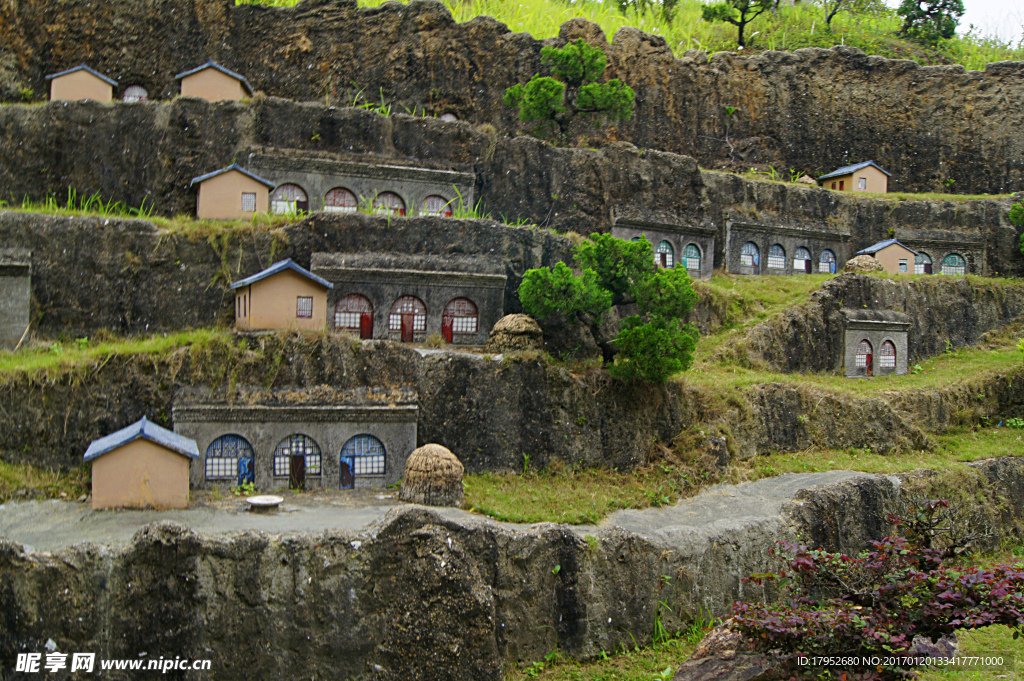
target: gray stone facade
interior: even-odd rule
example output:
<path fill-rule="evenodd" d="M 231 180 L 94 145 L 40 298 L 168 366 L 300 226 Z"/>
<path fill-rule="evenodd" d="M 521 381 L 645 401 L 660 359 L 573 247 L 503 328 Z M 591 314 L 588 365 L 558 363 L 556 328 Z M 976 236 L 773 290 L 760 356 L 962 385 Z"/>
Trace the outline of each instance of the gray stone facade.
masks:
<path fill-rule="evenodd" d="M 333 189 L 344 188 L 356 195 L 361 206 L 371 202 L 379 193 L 392 192 L 400 196 L 405 205 L 405 216 L 423 215 L 424 200 L 429 196 L 440 196 L 456 205 L 460 200 L 467 209 L 474 206 L 475 174 L 453 170 L 437 169 L 302 155 L 282 152 L 254 152 L 248 159 L 248 170 L 278 185 L 295 184 L 302 188 L 308 197 L 310 213 L 323 210 L 325 196 Z"/>
<path fill-rule="evenodd" d="M 842 314 L 845 320 L 844 369 L 846 377 L 866 377 L 876 375 L 894 374 L 901 375 L 908 373 L 908 333 L 910 326 L 909 318 L 906 314 L 891 310 L 843 309 Z M 891 348 L 895 350 L 895 359 L 891 366 L 886 366 L 886 343 L 892 343 Z M 858 352 L 862 341 L 869 343 L 871 352 L 866 356 Z M 864 359 L 858 362 L 859 353 Z"/>
<path fill-rule="evenodd" d="M 0 249 L 0 348 L 13 349 L 25 334 L 30 322 L 31 290 L 31 252 L 20 249 Z"/>
<path fill-rule="evenodd" d="M 484 345 L 493 326 L 503 316 L 506 275 L 501 264 L 476 257 L 413 256 L 386 254 L 349 254 L 313 253 L 310 271 L 335 285 L 328 293 L 328 328 L 346 328 L 341 311 L 351 295 L 364 296 L 372 305 L 372 334 L 362 334 L 373 338 L 422 342 L 436 333 L 448 342 L 470 345 Z M 410 295 L 421 301 L 425 309 L 424 319 L 416 321 L 412 337 L 403 337 L 401 314 L 396 308 L 399 300 Z M 446 313 L 450 304 L 459 299 L 469 300 L 476 309 L 476 322 L 454 321 Z"/>
<path fill-rule="evenodd" d="M 226 475 L 207 478 L 207 456 L 214 441 L 225 435 L 240 436 L 251 445 L 254 456 L 255 486 L 267 490 L 289 487 L 289 477 L 275 470 L 275 449 L 293 435 L 305 435 L 317 444 L 320 455 L 319 475 L 310 475 L 307 462 L 306 488 L 338 488 L 342 486 L 341 468 L 343 448 L 354 438 L 368 434 L 384 446 L 383 474 L 354 475 L 354 487 L 383 487 L 396 483 L 403 475 L 406 458 L 417 445 L 417 405 L 413 403 L 380 405 L 297 404 L 293 405 L 251 405 L 215 403 L 184 403 L 173 406 L 174 432 L 195 440 L 201 457 L 192 464 L 190 479 L 193 488 L 228 487 L 238 484 L 237 471 L 226 469 Z"/>
<path fill-rule="evenodd" d="M 803 274 L 807 271 L 793 266 L 798 248 L 806 249 L 810 253 L 811 273 L 822 272 L 822 254 L 829 250 L 835 257 L 835 272 L 839 271 L 852 253 L 849 234 L 845 233 L 727 221 L 724 250 L 726 272 L 738 274 L 783 275 Z M 749 242 L 756 244 L 757 257 L 752 265 L 742 258 L 743 247 Z M 771 251 L 774 245 L 782 246 L 784 257 L 779 263 L 782 267 L 769 267 Z"/>
<path fill-rule="evenodd" d="M 716 229 L 712 227 L 702 227 L 662 222 L 628 215 L 616 215 L 611 233 L 615 237 L 628 240 L 644 235 L 656 250 L 663 241 L 671 245 L 673 267 L 685 267 L 692 278 L 711 279 L 714 267 Z M 686 258 L 686 250 L 688 246 L 695 246 L 698 250 L 697 267 L 691 267 L 695 258 Z M 656 261 L 660 262 L 661 254 L 655 252 Z"/>
<path fill-rule="evenodd" d="M 957 254 L 965 260 L 966 268 L 965 274 L 974 274 L 987 277 L 986 256 L 986 244 L 983 236 L 938 230 L 924 230 L 896 229 L 896 238 L 908 247 L 931 258 L 932 264 L 932 274 L 941 274 L 943 261 L 949 254 Z M 918 274 L 925 273 L 918 270 Z"/>

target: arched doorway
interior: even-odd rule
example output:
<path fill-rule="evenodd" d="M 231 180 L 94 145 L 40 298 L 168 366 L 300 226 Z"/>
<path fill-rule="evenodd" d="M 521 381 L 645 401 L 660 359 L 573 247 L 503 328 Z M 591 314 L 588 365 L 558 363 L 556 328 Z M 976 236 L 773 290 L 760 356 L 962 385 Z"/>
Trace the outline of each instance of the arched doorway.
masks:
<path fill-rule="evenodd" d="M 933 262 L 931 257 L 927 253 L 919 252 L 915 257 L 915 265 L 914 274 L 933 274 Z"/>
<path fill-rule="evenodd" d="M 373 307 L 371 301 L 363 295 L 353 293 L 346 296 L 337 302 L 335 310 L 335 328 L 358 333 L 361 339 L 371 339 L 373 335 Z"/>
<path fill-rule="evenodd" d="M 812 264 L 810 250 L 804 247 L 798 247 L 795 252 L 793 266 L 793 270 L 794 274 L 807 274 L 812 273 Z"/>
<path fill-rule="evenodd" d="M 306 192 L 296 184 L 287 183 L 281 185 L 274 190 L 270 197 L 270 201 L 271 213 L 280 214 L 298 212 L 308 212 L 309 208 L 308 198 Z"/>
<path fill-rule="evenodd" d="M 684 248 L 683 256 L 686 269 L 690 272 L 695 272 L 699 275 L 701 268 L 701 264 L 702 256 L 700 248 L 695 244 L 691 243 Z"/>
<path fill-rule="evenodd" d="M 367 434 L 360 434 L 349 439 L 342 448 L 340 456 L 340 489 L 354 489 L 357 478 L 366 476 L 383 477 L 386 472 L 386 450 L 382 442 L 374 436 Z"/>
<path fill-rule="evenodd" d="M 963 257 L 955 253 L 951 253 L 943 259 L 941 267 L 941 274 L 946 275 L 966 275 L 966 262 Z"/>
<path fill-rule="evenodd" d="M 389 335 L 396 335 L 402 342 L 412 342 L 425 335 L 426 327 L 426 307 L 418 297 L 406 295 L 397 299 L 392 306 L 389 317 Z"/>
<path fill-rule="evenodd" d="M 446 342 L 452 343 L 454 339 L 461 335 L 476 335 L 478 328 L 478 309 L 475 303 L 468 298 L 460 297 L 450 301 L 444 309 L 442 317 L 442 336 Z"/>
<path fill-rule="evenodd" d="M 438 195 L 430 195 L 424 199 L 422 211 L 422 215 L 432 216 L 453 217 L 453 210 L 450 202 L 443 197 Z"/>
<path fill-rule="evenodd" d="M 356 195 L 345 187 L 336 187 L 326 193 L 324 199 L 324 212 L 331 212 L 353 213 L 357 211 L 358 207 L 358 201 Z"/>
<path fill-rule="evenodd" d="M 407 213 L 405 203 L 401 197 L 392 192 L 381 192 L 375 198 L 372 205 L 374 214 L 393 216 L 403 216 Z"/>
<path fill-rule="evenodd" d="M 855 366 L 859 369 L 863 369 L 867 376 L 873 376 L 873 351 L 871 343 L 865 339 L 859 342 L 855 358 Z"/>
<path fill-rule="evenodd" d="M 674 249 L 669 241 L 663 240 L 658 243 L 655 252 L 655 261 L 657 265 L 663 268 L 674 268 Z"/>
<path fill-rule="evenodd" d="M 775 244 L 770 247 L 768 258 L 768 269 L 786 270 L 786 256 L 785 249 L 779 244 Z"/>
<path fill-rule="evenodd" d="M 237 485 L 254 484 L 254 451 L 251 445 L 244 437 L 234 434 L 226 434 L 215 439 L 207 448 L 205 458 L 205 476 L 207 480 L 237 480 Z"/>
<path fill-rule="evenodd" d="M 748 274 L 759 274 L 759 247 L 753 242 L 746 242 L 741 248 L 740 259 L 741 273 Z"/>
<path fill-rule="evenodd" d="M 291 488 L 296 489 L 304 489 L 306 477 L 321 476 L 321 451 L 319 445 L 311 438 L 302 434 L 292 434 L 281 441 L 274 450 L 273 465 L 274 477 L 281 478 L 287 477 Z"/>
<path fill-rule="evenodd" d="M 889 372 L 895 370 L 897 362 L 897 353 L 893 341 L 885 340 L 881 346 L 879 356 L 879 369 L 883 372 Z"/>
<path fill-rule="evenodd" d="M 836 256 L 830 249 L 824 249 L 820 255 L 819 260 L 819 273 L 836 273 Z"/>

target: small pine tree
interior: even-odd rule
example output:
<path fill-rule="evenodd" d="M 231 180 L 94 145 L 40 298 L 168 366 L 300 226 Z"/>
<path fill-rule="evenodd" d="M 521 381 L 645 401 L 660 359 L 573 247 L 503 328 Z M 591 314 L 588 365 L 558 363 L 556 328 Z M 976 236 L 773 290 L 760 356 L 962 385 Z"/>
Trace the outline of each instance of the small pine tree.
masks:
<path fill-rule="evenodd" d="M 611 122 L 630 119 L 633 112 L 635 95 L 631 88 L 618 79 L 598 83 L 603 76 L 608 62 L 602 51 L 580 38 L 562 48 L 547 46 L 541 50 L 542 61 L 552 72 L 552 77 L 535 74 L 527 84 L 517 84 L 506 90 L 503 97 L 504 104 L 518 109 L 520 120 L 526 123 L 538 123 L 533 132 L 537 134 L 555 127 L 562 141 L 567 138 L 572 121 L 579 115 L 591 116 Z"/>
<path fill-rule="evenodd" d="M 763 13 L 776 8 L 779 0 L 726 0 L 710 5 L 705 5 L 702 9 L 702 20 L 709 22 L 720 21 L 730 23 L 737 27 L 737 43 L 740 48 L 745 47 L 745 32 L 746 26 Z"/>

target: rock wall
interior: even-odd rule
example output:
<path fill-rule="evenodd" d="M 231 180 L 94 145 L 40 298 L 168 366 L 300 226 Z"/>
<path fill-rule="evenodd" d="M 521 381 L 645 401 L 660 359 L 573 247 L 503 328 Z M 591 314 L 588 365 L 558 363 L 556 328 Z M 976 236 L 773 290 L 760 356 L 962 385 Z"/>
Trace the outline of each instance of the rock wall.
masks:
<path fill-rule="evenodd" d="M 907 313 L 911 324 L 908 336 L 908 358 L 911 363 L 953 349 L 973 344 L 986 332 L 1002 328 L 1024 313 L 1024 287 L 1013 281 L 981 281 L 973 279 L 936 276 L 897 280 L 852 274 L 841 276 L 827 282 L 807 302 L 753 328 L 731 351 L 757 363 L 762 362 L 772 369 L 785 372 L 837 371 L 842 367 L 844 342 L 842 308 L 892 310 Z"/>
<path fill-rule="evenodd" d="M 1020 137 L 1023 63 L 990 64 L 985 71 L 966 72 L 960 66 L 922 67 L 912 62 L 868 56 L 854 48 L 805 49 L 792 53 L 765 52 L 748 56 L 689 52 L 677 60 L 662 37 L 622 28 L 608 45 L 598 26 L 575 19 L 562 26 L 559 41 L 582 37 L 602 45 L 609 57 L 609 77 L 621 77 L 637 91 L 636 115 L 613 134 L 638 146 L 693 155 L 704 165 L 765 163 L 817 172 L 871 157 L 893 173 L 892 189 L 939 190 L 951 179 L 957 191 L 999 193 L 1024 189 L 1024 144 Z M 459 25 L 440 3 L 425 1 L 358 9 L 355 0 L 308 0 L 291 9 L 233 4 L 230 0 L 177 0 L 161 3 L 101 3 L 73 0 L 55 6 L 42 0 L 28 0 L 0 7 L 0 97 L 16 102 L 27 87 L 40 99 L 47 90 L 43 76 L 85 61 L 125 85 L 142 84 L 153 98 L 170 98 L 178 92 L 173 76 L 211 57 L 246 75 L 258 90 L 277 97 L 345 103 L 359 89 L 438 115 L 449 112 L 476 123 L 487 122 L 502 130 L 515 130 L 514 113 L 500 101 L 504 89 L 541 71 L 540 48 L 545 44 L 485 16 Z M 725 106 L 738 109 L 730 117 Z"/>
<path fill-rule="evenodd" d="M 177 657 L 213 660 L 211 678 L 232 679 L 473 679 L 501 681 L 505 666 L 539 660 L 555 648 L 581 659 L 650 642 L 657 619 L 671 632 L 698 615 L 722 615 L 733 600 L 773 597 L 741 579 L 769 568 L 775 540 L 799 541 L 826 549 L 854 552 L 889 529 L 881 518 L 901 488 L 895 479 L 838 472 L 779 478 L 730 488 L 685 502 L 685 507 L 622 512 L 597 529 L 545 524 L 517 528 L 459 514 L 405 506 L 365 531 L 270 536 L 256 531 L 207 538 L 167 521 L 145 527 L 124 548 L 81 544 L 52 553 L 31 552 L 0 538 L 0 675 L 7 677 L 18 652 L 40 652 L 48 639 L 62 651 L 91 651 L 101 658 Z M 999 504 L 1005 513 L 995 515 L 999 536 L 1019 536 L 1024 498 L 1024 466 L 1011 458 L 981 465 L 980 503 Z M 198 678 L 176 669 L 165 678 Z M 700 518 L 674 516 L 692 506 Z M 113 671 L 107 679 L 138 678 Z"/>
<path fill-rule="evenodd" d="M 922 236 L 981 241 L 977 269 L 990 275 L 1019 276 L 1024 270 L 1019 248 L 1019 230 L 1008 222 L 1009 201 L 896 201 L 869 199 L 819 189 L 745 180 L 736 176 L 698 170 L 695 160 L 671 153 L 642 150 L 625 143 L 607 143 L 597 149 L 552 147 L 531 138 L 496 135 L 469 125 L 403 115 L 384 117 L 368 111 L 258 97 L 249 105 L 234 103 L 212 104 L 193 99 L 133 105 L 106 105 L 90 102 L 0 107 L 0 199 L 17 203 L 24 197 L 40 201 L 52 194 L 63 204 L 71 187 L 81 196 L 99 195 L 132 206 L 145 205 L 164 215 L 195 213 L 196 190 L 189 186 L 191 178 L 236 160 L 244 163 L 252 152 L 323 154 L 366 161 L 455 168 L 477 173 L 476 195 L 486 213 L 509 222 L 524 221 L 565 232 L 609 232 L 616 211 L 640 214 L 654 221 L 717 228 L 715 265 L 723 268 L 727 220 L 849 233 L 857 250 L 897 233 L 904 240 Z"/>
<path fill-rule="evenodd" d="M 45 338 L 94 336 L 102 328 L 126 335 L 233 323 L 233 296 L 228 285 L 288 256 L 308 267 L 313 252 L 386 252 L 415 255 L 485 255 L 505 269 L 508 278 L 504 302 L 505 312 L 521 311 L 517 290 L 524 271 L 570 258 L 571 241 L 542 230 L 512 227 L 485 220 L 457 220 L 425 217 L 394 220 L 359 214 L 317 214 L 295 225 L 274 229 L 254 227 L 231 230 L 209 229 L 206 234 L 162 231 L 146 220 L 63 217 L 0 211 L 0 242 L 32 251 L 33 329 Z"/>

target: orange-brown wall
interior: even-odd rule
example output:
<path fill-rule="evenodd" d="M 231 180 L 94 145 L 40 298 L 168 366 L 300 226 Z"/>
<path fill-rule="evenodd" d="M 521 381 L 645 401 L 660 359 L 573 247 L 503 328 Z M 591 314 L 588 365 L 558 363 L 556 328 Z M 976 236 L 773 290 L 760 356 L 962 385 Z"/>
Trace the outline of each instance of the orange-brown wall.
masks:
<path fill-rule="evenodd" d="M 243 295 L 248 295 L 249 317 L 236 317 L 236 328 L 243 330 L 286 329 L 319 330 L 326 328 L 327 310 L 327 297 L 325 288 L 292 270 L 285 270 L 236 291 L 236 305 L 240 305 L 237 299 Z M 308 318 L 296 317 L 298 296 L 309 296 L 313 298 L 312 316 Z"/>
<path fill-rule="evenodd" d="M 213 68 L 209 67 L 189 76 L 181 79 L 181 95 L 201 98 L 213 102 L 225 100 L 240 100 L 248 97 L 248 93 L 244 89 L 241 82 Z"/>
<path fill-rule="evenodd" d="M 249 218 L 253 216 L 253 211 L 242 212 L 242 192 L 256 192 L 256 212 L 267 212 L 269 207 L 269 188 L 235 170 L 232 170 L 204 181 L 200 184 L 197 202 L 197 216 L 201 219 L 226 219 Z"/>
<path fill-rule="evenodd" d="M 144 439 L 140 438 L 93 460 L 92 467 L 92 505 L 93 509 L 116 508 L 140 508 L 151 507 L 159 510 L 168 509 L 187 508 L 189 499 L 189 471 L 190 459 Z"/>
<path fill-rule="evenodd" d="M 839 182 L 843 181 L 843 191 L 860 191 L 872 193 L 887 193 L 888 176 L 872 166 L 868 166 L 850 174 L 828 179 L 823 181 L 823 188 L 831 189 L 835 183 L 835 190 L 839 191 Z M 868 182 L 865 190 L 858 189 L 858 178 L 865 178 Z"/>
<path fill-rule="evenodd" d="M 50 80 L 50 101 L 90 99 L 103 102 L 110 102 L 113 98 L 113 86 L 83 70 L 79 70 L 69 74 Z"/>
<path fill-rule="evenodd" d="M 893 244 L 873 254 L 874 256 L 888 273 L 895 274 L 899 274 L 899 259 L 907 259 L 908 271 L 905 273 L 914 274 L 914 253 L 898 244 Z"/>

